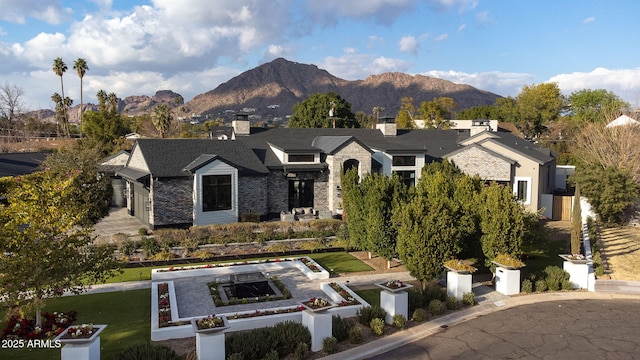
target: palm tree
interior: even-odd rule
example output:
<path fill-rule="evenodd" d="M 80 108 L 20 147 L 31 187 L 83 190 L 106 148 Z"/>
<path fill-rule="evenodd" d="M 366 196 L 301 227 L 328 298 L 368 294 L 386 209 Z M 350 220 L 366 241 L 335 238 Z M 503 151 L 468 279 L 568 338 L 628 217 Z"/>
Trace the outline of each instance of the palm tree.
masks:
<path fill-rule="evenodd" d="M 98 100 L 99 104 L 99 111 L 101 112 L 105 112 L 106 110 L 106 104 L 108 97 L 107 93 L 103 90 L 102 89 L 97 92 L 96 96 Z"/>
<path fill-rule="evenodd" d="M 110 112 L 112 113 L 116 113 L 117 111 L 118 99 L 116 94 L 112 92 L 112 93 L 109 94 L 107 98 L 110 106 Z"/>
<path fill-rule="evenodd" d="M 152 119 L 154 125 L 159 132 L 162 139 L 167 131 L 168 130 L 173 119 L 170 108 L 165 104 L 159 104 L 153 108 Z"/>
<path fill-rule="evenodd" d="M 60 77 L 61 83 L 61 98 L 63 99 L 65 98 L 64 93 L 63 78 L 63 74 L 67 71 L 68 67 L 67 66 L 62 59 L 62 58 L 59 57 L 55 59 L 52 66 L 52 69 L 56 75 Z M 64 114 L 63 119 L 67 120 L 66 119 L 66 109 L 63 108 L 62 110 Z"/>
<path fill-rule="evenodd" d="M 79 57 L 75 62 L 73 67 L 76 71 L 80 79 L 80 99 L 81 103 L 80 110 L 80 128 L 82 134 L 83 126 L 83 78 L 86 72 L 89 68 L 85 59 Z"/>

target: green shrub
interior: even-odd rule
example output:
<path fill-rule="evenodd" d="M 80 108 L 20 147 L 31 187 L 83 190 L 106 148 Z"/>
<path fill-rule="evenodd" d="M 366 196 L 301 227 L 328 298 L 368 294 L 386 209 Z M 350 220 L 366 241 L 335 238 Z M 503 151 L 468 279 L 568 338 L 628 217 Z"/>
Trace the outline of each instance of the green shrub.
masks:
<path fill-rule="evenodd" d="M 325 244 L 320 240 L 318 239 L 314 241 L 304 241 L 300 244 L 299 249 L 304 250 L 312 253 L 319 250 L 326 248 Z"/>
<path fill-rule="evenodd" d="M 147 236 L 148 234 L 148 229 L 144 227 L 143 227 L 138 230 L 138 234 L 141 236 Z"/>
<path fill-rule="evenodd" d="M 332 315 L 332 333 L 335 338 L 340 342 L 348 338 L 348 333 L 349 329 L 347 320 L 343 319 L 338 315 Z"/>
<path fill-rule="evenodd" d="M 426 320 L 426 312 L 424 308 L 417 308 L 413 313 L 411 320 L 418 322 L 422 322 Z"/>
<path fill-rule="evenodd" d="M 142 240 L 140 244 L 140 248 L 141 248 L 144 254 L 145 258 L 150 258 L 154 255 L 160 251 L 160 247 L 156 239 L 155 238 L 147 237 L 143 237 Z"/>
<path fill-rule="evenodd" d="M 147 343 L 146 343 L 144 344 L 138 344 L 124 349 L 116 353 L 113 357 L 114 360 L 133 360 L 146 359 L 169 360 L 179 360 L 180 358 L 169 346 Z"/>
<path fill-rule="evenodd" d="M 374 318 L 370 321 L 369 325 L 374 335 L 380 336 L 384 333 L 385 322 L 383 319 L 379 318 Z"/>
<path fill-rule="evenodd" d="M 121 254 L 128 256 L 132 256 L 135 252 L 137 248 L 137 243 L 132 240 L 127 238 L 127 239 L 121 242 L 118 246 L 118 250 L 119 250 Z"/>
<path fill-rule="evenodd" d="M 377 318 L 384 319 L 386 315 L 386 311 L 379 306 L 373 305 L 374 306 L 363 307 L 358 310 L 356 314 L 360 323 L 364 325 L 369 325 L 372 319 Z"/>
<path fill-rule="evenodd" d="M 468 292 L 463 294 L 463 303 L 468 306 L 472 306 L 476 304 L 475 295 L 473 292 Z"/>
<path fill-rule="evenodd" d="M 354 344 L 358 344 L 362 343 L 363 339 L 362 331 L 360 326 L 359 325 L 355 325 L 350 328 L 348 337 L 349 343 Z"/>
<path fill-rule="evenodd" d="M 459 307 L 459 303 L 457 297 L 453 296 L 449 296 L 446 298 L 445 305 L 446 303 L 446 308 L 450 310 L 457 310 Z"/>
<path fill-rule="evenodd" d="M 435 316 L 436 315 L 441 315 L 444 311 L 444 307 L 442 301 L 438 300 L 439 299 L 435 299 L 430 301 L 428 306 L 429 310 L 430 313 Z"/>
<path fill-rule="evenodd" d="M 524 293 L 529 293 L 533 292 L 533 284 L 531 280 L 530 279 L 526 279 L 522 281 L 521 290 Z"/>
<path fill-rule="evenodd" d="M 337 345 L 338 341 L 335 337 L 331 336 L 333 337 L 328 337 L 323 339 L 323 351 L 328 354 L 332 354 L 336 352 L 337 350 Z"/>
<path fill-rule="evenodd" d="M 163 250 L 159 252 L 150 257 L 151 259 L 156 260 L 170 260 L 174 258 L 176 256 L 169 250 Z"/>
<path fill-rule="evenodd" d="M 397 314 L 392 317 L 392 322 L 395 327 L 399 329 L 401 329 L 405 327 L 407 321 L 403 314 Z"/>
<path fill-rule="evenodd" d="M 544 279 L 540 279 L 535 282 L 535 291 L 538 292 L 543 292 L 547 291 L 547 283 Z"/>
<path fill-rule="evenodd" d="M 410 312 L 411 312 L 419 308 L 423 308 L 426 305 L 424 295 L 422 289 L 416 288 L 411 288 L 407 291 L 408 295 L 408 308 Z"/>
<path fill-rule="evenodd" d="M 561 285 L 562 290 L 573 290 L 574 288 L 574 284 L 568 279 L 565 280 L 564 279 Z"/>
<path fill-rule="evenodd" d="M 308 344 L 303 342 L 299 342 L 301 343 L 298 343 L 294 351 L 294 359 L 297 360 L 306 360 L 309 356 L 310 349 Z"/>
<path fill-rule="evenodd" d="M 569 273 L 565 271 L 561 268 L 557 266 L 547 266 L 544 270 L 546 275 L 545 280 L 547 284 L 547 288 L 551 291 L 556 291 L 560 289 L 564 281 L 569 279 L 570 275 Z"/>
<path fill-rule="evenodd" d="M 423 290 L 424 296 L 424 303 L 429 304 L 432 300 L 436 300 L 445 301 L 447 295 L 446 290 L 437 284 L 430 284 Z"/>
<path fill-rule="evenodd" d="M 277 351 L 275 349 L 271 349 L 262 359 L 263 360 L 279 360 L 279 356 Z"/>
<path fill-rule="evenodd" d="M 193 257 L 198 258 L 203 260 L 207 260 L 213 258 L 214 256 L 214 254 L 204 249 L 200 249 L 195 251 L 190 254 Z"/>
<path fill-rule="evenodd" d="M 260 221 L 260 214 L 258 213 L 248 212 L 250 213 L 242 213 L 241 216 L 241 222 L 252 222 L 256 223 Z"/>
<path fill-rule="evenodd" d="M 277 243 L 269 246 L 267 249 L 268 252 L 279 253 L 283 253 L 291 251 L 292 249 L 290 245 L 285 243 Z"/>
<path fill-rule="evenodd" d="M 598 264 L 594 269 L 595 275 L 598 277 L 600 277 L 604 275 L 605 274 L 605 270 L 603 265 L 602 264 Z"/>
<path fill-rule="evenodd" d="M 244 360 L 244 357 L 242 353 L 234 353 L 230 355 L 225 359 L 228 360 Z"/>
<path fill-rule="evenodd" d="M 308 329 L 300 323 L 290 321 L 286 321 L 275 325 L 271 327 L 259 328 L 248 331 L 231 333 L 226 336 L 225 345 L 225 349 L 227 354 L 241 353 L 245 359 L 260 359 L 274 348 L 278 353 L 279 357 L 283 358 L 294 352 L 298 344 L 302 342 L 309 344 L 311 343 L 311 335 Z"/>

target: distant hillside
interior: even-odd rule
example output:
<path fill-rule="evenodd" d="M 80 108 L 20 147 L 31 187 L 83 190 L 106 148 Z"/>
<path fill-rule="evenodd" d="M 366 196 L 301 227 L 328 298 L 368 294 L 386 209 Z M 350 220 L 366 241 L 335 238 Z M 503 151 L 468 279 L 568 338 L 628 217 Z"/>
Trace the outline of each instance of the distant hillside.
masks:
<path fill-rule="evenodd" d="M 290 114 L 294 105 L 315 93 L 335 92 L 352 104 L 353 112 L 362 111 L 370 115 L 374 106 L 382 106 L 386 109 L 383 115 L 396 116 L 402 97 L 413 97 L 415 107 L 423 101 L 430 101 L 437 97 L 452 97 L 458 104 L 457 111 L 476 106 L 493 104 L 500 96 L 491 92 L 480 90 L 468 85 L 453 83 L 449 81 L 420 75 L 413 76 L 402 73 L 387 73 L 369 76 L 364 80 L 350 81 L 338 78 L 314 65 L 301 64 L 280 58 L 243 73 L 220 85 L 215 89 L 197 96 L 184 105 L 190 113 L 217 114 L 228 110 L 255 109 L 256 114 L 279 116 Z"/>

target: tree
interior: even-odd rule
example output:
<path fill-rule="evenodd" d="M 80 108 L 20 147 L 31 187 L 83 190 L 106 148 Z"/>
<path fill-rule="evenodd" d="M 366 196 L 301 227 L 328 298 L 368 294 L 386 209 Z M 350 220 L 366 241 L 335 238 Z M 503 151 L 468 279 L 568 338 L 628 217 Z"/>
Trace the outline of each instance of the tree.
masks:
<path fill-rule="evenodd" d="M 483 106 L 478 106 L 467 109 L 461 111 L 456 114 L 456 119 L 464 120 L 485 119 L 492 119 L 496 120 L 500 118 L 499 114 L 499 110 L 497 106 L 493 105 L 481 105 Z"/>
<path fill-rule="evenodd" d="M 61 109 L 62 114 L 61 118 L 63 122 L 62 125 L 67 137 L 70 137 L 69 128 L 67 123 L 66 104 L 66 99 L 64 94 L 63 75 L 67 70 L 68 68 L 67 66 L 59 56 L 53 61 L 52 69 L 55 74 L 60 77 L 61 85 L 61 97 L 64 101 L 61 102 Z"/>
<path fill-rule="evenodd" d="M 516 99 L 518 104 L 518 119 L 516 123 L 523 134 L 528 138 L 534 138 L 540 135 L 544 130 L 545 123 L 557 120 L 563 107 L 564 101 L 557 83 L 541 83 L 543 84 L 525 86 Z"/>
<path fill-rule="evenodd" d="M 590 88 L 572 92 L 568 99 L 570 114 L 575 121 L 582 122 L 605 122 L 611 120 L 617 116 L 630 110 L 630 105 L 612 92 L 602 89 L 591 90 Z"/>
<path fill-rule="evenodd" d="M 380 113 L 381 113 L 385 111 L 385 108 L 381 106 L 374 106 L 372 110 L 376 117 L 376 122 L 379 122 L 379 117 Z"/>
<path fill-rule="evenodd" d="M 355 113 L 355 121 L 358 125 L 355 127 L 364 128 L 375 128 L 376 120 L 376 118 L 372 115 L 368 115 L 363 112 L 363 111 L 359 111 Z"/>
<path fill-rule="evenodd" d="M 79 108 L 80 116 L 80 124 L 81 134 L 83 131 L 83 111 L 84 113 L 83 104 L 83 78 L 85 74 L 89 69 L 86 60 L 82 58 L 78 58 L 74 63 L 73 67 L 80 79 L 80 110 Z"/>
<path fill-rule="evenodd" d="M 119 100 L 116 94 L 112 92 L 107 96 L 107 100 L 109 105 L 110 112 L 113 114 L 118 112 L 118 106 Z M 170 110 L 167 106 L 167 108 L 170 113 Z"/>
<path fill-rule="evenodd" d="M 511 188 L 495 183 L 491 183 L 490 185 L 483 188 L 478 198 L 480 204 L 478 207 L 482 234 L 481 241 L 483 252 L 486 258 L 485 264 L 489 267 L 493 266 L 491 262 L 497 255 L 502 253 L 509 254 L 516 257 L 520 255 L 525 236 L 529 231 L 529 223 L 527 217 L 526 211 L 521 204 L 517 202 L 513 195 Z"/>
<path fill-rule="evenodd" d="M 439 97 L 427 102 L 422 102 L 418 111 L 422 120 L 424 119 L 426 128 L 435 128 L 448 129 L 450 126 L 449 122 L 454 116 L 454 111 L 458 104 L 452 98 L 446 97 Z"/>
<path fill-rule="evenodd" d="M 89 206 L 77 207 L 74 201 L 77 171 L 66 174 L 61 178 L 49 171 L 43 171 L 13 179 L 8 191 L 4 194 L 9 204 L 0 208 L 0 280 L 0 288 L 3 294 L 2 301 L 10 308 L 35 308 L 37 326 L 41 326 L 41 311 L 47 298 L 61 296 L 66 290 L 77 294 L 85 290 L 87 284 L 100 282 L 113 275 L 118 266 L 113 256 L 113 249 L 106 245 L 102 246 L 94 246 L 90 228 L 82 226 L 79 220 L 85 217 L 84 213 Z"/>
<path fill-rule="evenodd" d="M 5 82 L 0 88 L 0 127 L 6 129 L 9 136 L 16 135 L 11 133 L 15 125 L 24 112 L 23 98 L 24 92 L 22 88 Z"/>
<path fill-rule="evenodd" d="M 288 127 L 293 128 L 329 128 L 333 127 L 348 128 L 355 127 L 359 125 L 355 120 L 355 116 L 351 110 L 351 104 L 344 100 L 337 93 L 329 92 L 325 94 L 319 93 L 313 94 L 305 100 L 294 105 L 292 114 L 288 123 Z"/>
<path fill-rule="evenodd" d="M 168 130 L 173 120 L 173 117 L 169 108 L 166 104 L 159 104 L 154 107 L 152 115 L 152 120 L 155 127 L 160 134 L 160 138 L 164 138 L 165 134 Z"/>
<path fill-rule="evenodd" d="M 73 100 L 68 97 L 64 98 L 57 93 L 54 93 L 51 98 L 51 99 L 55 104 L 56 123 L 62 125 L 62 130 L 64 134 L 68 137 L 70 137 L 70 132 L 69 128 L 67 114 L 65 109 L 73 104 Z"/>
<path fill-rule="evenodd" d="M 580 249 L 582 229 L 582 214 L 580 202 L 580 197 L 581 197 L 579 184 L 575 189 L 572 211 L 571 216 L 571 225 L 570 229 L 571 241 L 571 254 L 577 254 L 581 253 Z"/>
<path fill-rule="evenodd" d="M 414 118 L 415 112 L 415 108 L 413 104 L 413 97 L 403 97 L 401 100 L 401 104 L 400 109 L 397 114 L 395 119 L 396 125 L 398 129 L 415 129 Z"/>

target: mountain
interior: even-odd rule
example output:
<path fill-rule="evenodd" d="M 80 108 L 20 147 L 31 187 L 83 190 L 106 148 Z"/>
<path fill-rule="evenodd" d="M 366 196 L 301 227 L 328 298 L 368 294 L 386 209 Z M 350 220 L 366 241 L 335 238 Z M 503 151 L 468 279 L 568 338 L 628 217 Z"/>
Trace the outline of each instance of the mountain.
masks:
<path fill-rule="evenodd" d="M 480 105 L 491 105 L 502 96 L 486 91 L 480 90 L 468 85 L 456 84 L 446 80 L 419 75 L 414 76 L 396 72 L 370 76 L 363 80 L 350 81 L 338 78 L 317 66 L 292 62 L 282 58 L 278 58 L 241 74 L 220 85 L 215 89 L 195 97 L 184 105 L 186 112 L 200 114 L 221 114 L 227 110 L 251 112 L 265 116 L 284 116 L 290 114 L 294 105 L 315 93 L 335 92 L 351 104 L 353 112 L 362 111 L 370 115 L 374 106 L 382 106 L 387 110 L 380 116 L 395 116 L 400 106 L 402 97 L 412 97 L 417 108 L 422 101 L 430 101 L 438 97 L 451 97 L 458 103 L 457 111 Z"/>

